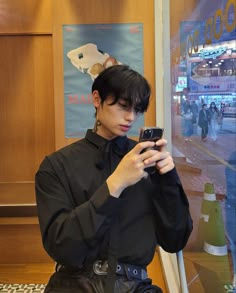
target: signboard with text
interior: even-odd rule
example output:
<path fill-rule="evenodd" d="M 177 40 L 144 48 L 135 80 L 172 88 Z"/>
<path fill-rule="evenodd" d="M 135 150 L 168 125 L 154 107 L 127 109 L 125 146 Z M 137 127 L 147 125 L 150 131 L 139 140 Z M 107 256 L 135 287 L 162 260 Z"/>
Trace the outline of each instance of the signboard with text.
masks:
<path fill-rule="evenodd" d="M 236 91 L 235 84 L 236 74 L 235 69 L 236 47 L 235 34 L 236 36 L 236 17 L 235 19 L 236 5 L 234 0 L 222 0 L 220 1 L 206 1 L 199 4 L 198 8 L 198 12 L 200 12 L 201 20 L 187 21 L 181 22 L 180 29 L 180 58 L 182 61 L 183 66 L 187 67 L 188 84 L 190 92 L 227 92 L 232 93 Z"/>

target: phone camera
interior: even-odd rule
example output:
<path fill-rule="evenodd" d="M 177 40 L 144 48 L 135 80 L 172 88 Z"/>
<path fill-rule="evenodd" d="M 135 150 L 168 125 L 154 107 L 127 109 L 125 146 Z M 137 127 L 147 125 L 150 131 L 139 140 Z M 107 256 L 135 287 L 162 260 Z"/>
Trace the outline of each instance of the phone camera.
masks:
<path fill-rule="evenodd" d="M 152 137 L 152 129 L 148 129 L 144 131 L 144 132 L 145 137 L 149 137 L 147 138 Z"/>

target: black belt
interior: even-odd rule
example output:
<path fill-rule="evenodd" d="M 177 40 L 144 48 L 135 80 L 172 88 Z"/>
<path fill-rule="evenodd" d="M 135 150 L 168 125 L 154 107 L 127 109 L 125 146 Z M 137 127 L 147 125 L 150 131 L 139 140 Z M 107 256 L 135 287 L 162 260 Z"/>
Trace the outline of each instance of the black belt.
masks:
<path fill-rule="evenodd" d="M 119 275 L 126 275 L 128 279 L 132 279 L 133 278 L 137 279 L 144 280 L 148 278 L 148 275 L 145 267 L 137 266 L 128 264 L 120 263 L 118 261 L 116 268 L 116 274 Z M 108 271 L 108 263 L 105 259 L 105 261 L 101 260 L 98 260 L 93 263 L 93 270 L 95 274 L 100 275 L 107 275 Z"/>
<path fill-rule="evenodd" d="M 133 278 L 141 280 L 144 280 L 148 278 L 146 267 L 127 264 L 118 262 L 116 268 L 116 274 L 119 275 L 126 275 L 129 280 L 133 279 Z M 97 275 L 107 275 L 108 273 L 108 261 L 106 260 L 96 260 L 92 265 L 93 272 Z M 87 268 L 88 270 L 88 266 L 86 265 L 82 267 L 78 268 L 72 267 L 68 267 L 63 265 L 57 264 L 56 267 L 56 271 L 64 271 L 75 272 L 75 271 L 79 272 L 83 272 L 83 268 Z"/>

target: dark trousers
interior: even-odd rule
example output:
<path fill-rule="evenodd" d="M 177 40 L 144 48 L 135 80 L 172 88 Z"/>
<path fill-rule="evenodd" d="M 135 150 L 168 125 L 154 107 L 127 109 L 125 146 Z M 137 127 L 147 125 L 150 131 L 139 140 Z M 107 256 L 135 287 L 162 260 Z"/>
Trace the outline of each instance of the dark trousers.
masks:
<path fill-rule="evenodd" d="M 90 271 L 76 272 L 55 272 L 51 277 L 48 283 L 44 292 L 47 293 L 104 293 L 104 288 L 106 280 L 106 276 L 96 275 L 91 269 Z M 114 291 L 109 293 L 162 293 L 162 291 L 158 286 L 152 285 L 152 281 L 148 278 L 144 280 L 134 279 L 128 279 L 126 275 L 120 276 L 117 275 L 114 286 Z"/>
<path fill-rule="evenodd" d="M 207 123 L 203 125 L 202 124 L 201 131 L 202 129 L 201 134 L 201 138 L 204 139 L 207 137 L 208 133 L 208 123 Z"/>

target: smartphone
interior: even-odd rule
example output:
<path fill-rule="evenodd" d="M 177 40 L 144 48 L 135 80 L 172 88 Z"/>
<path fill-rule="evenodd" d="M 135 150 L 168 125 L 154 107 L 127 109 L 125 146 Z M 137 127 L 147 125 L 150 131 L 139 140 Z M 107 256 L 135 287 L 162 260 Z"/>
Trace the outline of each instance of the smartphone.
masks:
<path fill-rule="evenodd" d="M 163 135 L 164 129 L 159 127 L 144 127 L 140 129 L 139 142 L 146 141 L 152 141 L 156 142 L 157 140 L 161 139 Z M 157 149 L 158 151 L 158 147 L 156 146 L 155 146 L 151 149 Z M 147 148 L 142 151 L 143 152 L 147 150 L 151 148 Z"/>

